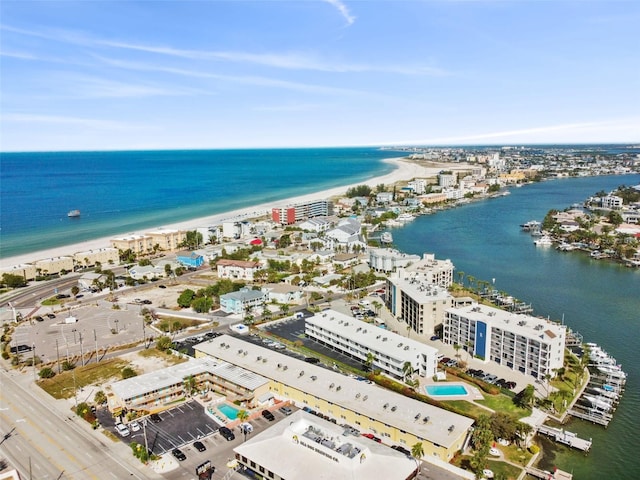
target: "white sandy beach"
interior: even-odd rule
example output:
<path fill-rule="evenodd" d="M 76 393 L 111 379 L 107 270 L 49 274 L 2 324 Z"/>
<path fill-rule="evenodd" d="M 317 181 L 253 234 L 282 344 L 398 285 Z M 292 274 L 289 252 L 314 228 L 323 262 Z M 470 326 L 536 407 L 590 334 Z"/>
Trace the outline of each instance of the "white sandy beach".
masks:
<path fill-rule="evenodd" d="M 444 169 L 446 165 L 437 165 L 426 167 L 402 158 L 391 158 L 383 161 L 395 164 L 396 168 L 391 173 L 354 184 L 342 186 L 304 195 L 236 210 L 206 217 L 198 218 L 178 223 L 160 226 L 155 228 L 192 230 L 196 228 L 214 225 L 230 219 L 245 219 L 260 216 L 270 212 L 272 208 L 298 203 L 344 195 L 348 189 L 360 185 L 367 185 L 373 188 L 380 184 L 390 185 L 402 181 L 407 181 L 417 178 L 432 177 Z M 120 236 L 140 234 L 154 229 L 149 228 L 136 232 L 127 232 L 80 243 L 0 259 L 0 268 L 6 268 L 17 265 L 34 262 L 38 260 L 68 255 L 89 250 L 110 247 L 110 240 Z M 451 170 L 453 165 L 447 164 L 446 169 Z"/>

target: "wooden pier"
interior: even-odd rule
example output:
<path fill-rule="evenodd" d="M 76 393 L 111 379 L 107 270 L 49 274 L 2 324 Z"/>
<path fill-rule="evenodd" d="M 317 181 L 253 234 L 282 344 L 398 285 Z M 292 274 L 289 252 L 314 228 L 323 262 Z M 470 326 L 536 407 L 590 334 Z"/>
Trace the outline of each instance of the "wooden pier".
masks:
<path fill-rule="evenodd" d="M 565 472 L 556 468 L 554 472 L 545 471 L 538 469 L 534 467 L 526 467 L 525 470 L 527 474 L 543 480 L 572 480 L 573 476 L 571 473 Z"/>
<path fill-rule="evenodd" d="M 584 411 L 580 411 L 575 409 L 571 409 L 567 411 L 568 414 L 581 419 L 589 421 L 593 423 L 601 425 L 606 427 L 609 423 L 613 417 L 609 414 L 603 413 L 598 413 L 597 415 Z"/>
<path fill-rule="evenodd" d="M 587 453 L 590 449 L 592 444 L 592 440 L 585 440 L 578 437 L 575 433 L 552 427 L 542 425 L 538 427 L 538 433 L 545 435 L 552 438 L 557 442 L 582 451 Z"/>

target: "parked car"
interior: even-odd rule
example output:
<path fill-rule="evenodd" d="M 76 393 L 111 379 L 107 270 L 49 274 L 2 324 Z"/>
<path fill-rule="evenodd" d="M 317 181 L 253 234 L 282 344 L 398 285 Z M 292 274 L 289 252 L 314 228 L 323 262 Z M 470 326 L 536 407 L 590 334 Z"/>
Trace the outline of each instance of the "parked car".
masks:
<path fill-rule="evenodd" d="M 193 445 L 195 449 L 199 452 L 203 452 L 206 451 L 206 447 L 205 446 L 202 442 L 198 441 L 195 441 Z"/>
<path fill-rule="evenodd" d="M 440 363 L 444 364 L 446 365 L 451 359 L 448 357 L 442 357 L 444 358 L 440 359 Z"/>
<path fill-rule="evenodd" d="M 125 437 L 130 435 L 130 430 L 124 424 L 120 423 L 119 423 L 115 425 L 116 429 L 116 430 L 120 436 Z"/>
<path fill-rule="evenodd" d="M 491 374 L 487 374 L 482 378 L 485 382 L 493 384 L 498 378 L 497 375 Z"/>
<path fill-rule="evenodd" d="M 186 460 L 187 457 L 186 456 L 180 449 L 176 448 L 172 450 L 172 454 L 177 460 L 182 461 Z"/>
<path fill-rule="evenodd" d="M 56 318 L 56 315 L 52 313 L 49 313 L 45 315 L 50 319 L 52 319 Z"/>
<path fill-rule="evenodd" d="M 261 414 L 262 414 L 263 417 L 269 421 L 273 421 L 275 420 L 275 416 L 268 410 L 263 410 Z"/>
<path fill-rule="evenodd" d="M 407 449 L 401 446 L 397 445 L 393 445 L 391 448 L 406 455 L 407 456 L 411 456 L 411 452 Z"/>
<path fill-rule="evenodd" d="M 44 320 L 45 319 L 41 316 L 37 316 L 36 315 L 35 320 L 39 322 L 43 322 Z"/>
<path fill-rule="evenodd" d="M 155 414 L 151 414 L 149 418 L 154 423 L 160 423 L 162 420 L 160 416 L 158 414 L 154 413 Z"/>
<path fill-rule="evenodd" d="M 377 437 L 372 434 L 368 433 L 364 433 L 366 434 L 362 434 L 362 436 L 368 438 L 377 442 L 377 443 L 381 443 L 381 439 Z"/>
<path fill-rule="evenodd" d="M 287 416 L 291 414 L 292 413 L 292 409 L 290 407 L 284 406 L 280 408 L 279 407 L 279 411 L 285 415 Z"/>
<path fill-rule="evenodd" d="M 140 431 L 141 427 L 139 423 L 136 421 L 132 421 L 128 426 L 131 431 L 134 432 Z"/>
<path fill-rule="evenodd" d="M 235 436 L 233 432 L 227 427 L 222 426 L 224 427 L 220 427 L 219 432 L 227 441 L 231 441 L 235 439 Z"/>
<path fill-rule="evenodd" d="M 434 335 L 430 337 L 431 342 L 432 341 L 436 341 L 439 340 L 439 337 L 436 335 Z"/>

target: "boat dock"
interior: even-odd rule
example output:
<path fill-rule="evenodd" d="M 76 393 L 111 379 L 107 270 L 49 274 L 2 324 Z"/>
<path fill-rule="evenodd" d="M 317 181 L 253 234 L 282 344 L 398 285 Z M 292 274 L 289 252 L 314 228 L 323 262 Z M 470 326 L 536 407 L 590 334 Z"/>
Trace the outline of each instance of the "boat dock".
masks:
<path fill-rule="evenodd" d="M 545 435 L 552 438 L 557 442 L 582 451 L 587 452 L 590 450 L 592 443 L 591 439 L 589 440 L 585 440 L 578 437 L 577 434 L 557 428 L 542 425 L 538 427 L 538 433 Z"/>
<path fill-rule="evenodd" d="M 601 425 L 606 427 L 609 423 L 612 420 L 613 416 L 609 414 L 598 412 L 591 412 L 584 410 L 569 409 L 567 412 L 569 415 Z"/>
<path fill-rule="evenodd" d="M 534 467 L 526 467 L 525 470 L 527 474 L 541 479 L 548 480 L 570 480 L 574 477 L 571 473 L 565 472 L 561 470 L 557 469 L 553 472 L 546 471 L 538 469 Z"/>

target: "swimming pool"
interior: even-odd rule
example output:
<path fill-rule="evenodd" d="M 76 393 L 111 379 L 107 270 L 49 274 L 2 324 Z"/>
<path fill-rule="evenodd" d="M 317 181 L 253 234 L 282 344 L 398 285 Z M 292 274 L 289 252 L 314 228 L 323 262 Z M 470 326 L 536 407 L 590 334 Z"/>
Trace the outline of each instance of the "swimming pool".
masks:
<path fill-rule="evenodd" d="M 230 420 L 234 420 L 238 417 L 237 416 L 239 410 L 236 408 L 228 404 L 222 404 L 218 406 L 217 405 L 218 410 L 222 413 Z"/>
<path fill-rule="evenodd" d="M 447 384 L 445 385 L 430 385 L 425 387 L 427 394 L 431 396 L 444 396 L 465 395 L 470 394 L 464 386 L 465 385 L 457 384 Z"/>

